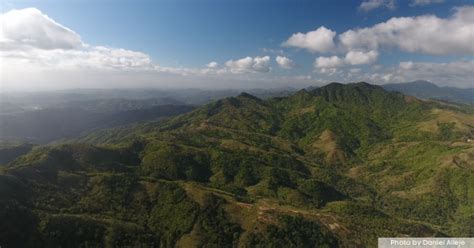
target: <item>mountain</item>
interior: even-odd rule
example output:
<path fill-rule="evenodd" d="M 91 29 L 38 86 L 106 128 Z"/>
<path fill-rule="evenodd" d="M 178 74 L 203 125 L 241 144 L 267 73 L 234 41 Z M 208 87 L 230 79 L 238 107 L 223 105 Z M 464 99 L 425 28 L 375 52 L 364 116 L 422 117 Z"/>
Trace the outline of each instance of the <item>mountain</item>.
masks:
<path fill-rule="evenodd" d="M 225 97 L 236 96 L 243 90 L 232 89 L 222 90 L 184 89 L 175 89 L 171 90 L 163 89 L 74 89 L 72 90 L 66 90 L 30 92 L 0 92 L 0 114 L 7 113 L 15 113 L 33 110 L 44 109 L 73 108 L 77 108 L 91 112 L 104 113 L 143 109 L 163 105 L 202 105 Z M 286 96 L 292 94 L 295 90 L 291 88 L 277 88 L 275 89 L 249 89 L 248 91 L 252 94 L 262 98 L 266 98 L 280 96 Z"/>
<path fill-rule="evenodd" d="M 169 90 L 147 89 L 124 89 L 120 90 L 106 89 L 99 90 L 78 89 L 72 90 L 37 92 L 0 92 L 0 142 L 24 142 L 45 144 L 63 139 L 68 139 L 97 129 L 114 127 L 141 121 L 148 121 L 172 116 L 192 110 L 197 105 L 202 105 L 224 97 L 239 95 L 240 91 L 236 90 L 209 90 L 189 89 Z M 280 88 L 276 89 L 250 89 L 252 93 L 264 98 L 275 96 L 285 96 L 294 91 L 290 88 Z"/>
<path fill-rule="evenodd" d="M 440 87 L 428 81 L 419 80 L 417 81 L 394 84 L 388 84 L 382 85 L 386 90 L 402 92 L 402 93 L 413 96 L 426 99 L 435 99 L 448 101 L 462 103 L 474 104 L 474 88 L 470 88 L 464 89 L 453 87 Z"/>
<path fill-rule="evenodd" d="M 42 144 L 63 139 L 69 139 L 84 133 L 103 128 L 109 128 L 142 121 L 153 120 L 169 117 L 191 111 L 195 107 L 187 105 L 165 105 L 155 106 L 130 110 L 102 112 L 98 109 L 122 108 L 127 109 L 116 105 L 114 107 L 110 106 L 95 107 L 95 111 L 76 107 L 50 108 L 38 110 L 9 113 L 0 114 L 0 141 L 7 142 L 11 141 L 18 142 L 26 142 Z"/>
<path fill-rule="evenodd" d="M 289 96 L 261 99 L 247 93 L 218 100 L 187 113 L 167 119 L 96 131 L 62 144 L 34 147 L 27 153 L 0 168 L 0 239 L 5 247 L 105 246 L 216 247 L 376 247 L 378 237 L 431 236 L 472 236 L 474 194 L 472 177 L 474 150 L 474 109 L 468 106 L 421 99 L 385 90 L 381 87 L 364 83 L 342 84 L 332 83 L 323 87 L 299 91 Z"/>
<path fill-rule="evenodd" d="M 85 100 L 79 101 L 70 101 L 65 103 L 57 104 L 62 108 L 76 108 L 96 113 L 115 113 L 127 111 L 141 110 L 148 109 L 160 106 L 167 105 L 187 105 L 183 103 L 172 98 L 164 97 L 162 98 L 133 99 L 118 98 L 104 99 Z"/>
<path fill-rule="evenodd" d="M 10 163 L 18 157 L 27 153 L 33 148 L 33 144 L 21 143 L 4 143 L 0 144 L 0 166 L 6 164 Z"/>

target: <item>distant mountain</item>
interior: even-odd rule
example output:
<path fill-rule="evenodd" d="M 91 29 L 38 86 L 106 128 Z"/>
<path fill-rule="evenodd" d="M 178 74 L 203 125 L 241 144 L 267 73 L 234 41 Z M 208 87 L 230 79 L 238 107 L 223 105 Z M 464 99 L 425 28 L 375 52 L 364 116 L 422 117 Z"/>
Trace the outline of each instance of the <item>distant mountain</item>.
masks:
<path fill-rule="evenodd" d="M 65 90 L 38 92 L 0 92 L 0 113 L 15 113 L 32 110 L 52 108 L 78 108 L 89 111 L 98 113 L 141 109 L 161 105 L 202 105 L 225 97 L 236 96 L 243 90 L 233 89 L 219 89 L 214 90 L 194 89 L 178 89 L 174 90 L 156 89 L 99 89 L 95 90 L 89 89 L 76 89 L 74 90 Z M 273 89 L 249 89 L 248 92 L 260 98 L 266 98 L 280 96 L 286 96 L 292 94 L 295 90 L 291 88 L 277 88 Z"/>
<path fill-rule="evenodd" d="M 409 95 L 425 99 L 435 99 L 453 102 L 463 103 L 474 104 L 474 88 L 469 88 L 465 89 L 453 87 L 440 87 L 435 84 L 428 81 L 418 80 L 419 81 L 407 82 L 406 83 L 388 84 L 382 85 L 383 88 L 390 91 L 397 91 Z"/>
<path fill-rule="evenodd" d="M 93 107 L 87 103 L 78 106 L 84 107 L 85 109 L 77 107 L 50 108 L 38 110 L 9 113 L 0 114 L 0 141 L 28 142 L 42 144 L 61 139 L 69 139 L 82 134 L 95 130 L 103 128 L 109 128 L 139 122 L 155 120 L 180 114 L 190 111 L 195 107 L 187 105 L 169 105 L 151 106 L 141 109 L 127 110 L 119 111 L 119 109 L 130 109 L 134 102 L 128 106 L 118 105 L 104 105 Z M 113 112 L 100 112 L 100 111 L 109 110 Z M 126 103 L 131 103 L 127 100 Z"/>
<path fill-rule="evenodd" d="M 56 108 L 57 107 L 66 108 L 76 108 L 88 111 L 95 113 L 114 113 L 126 111 L 142 110 L 151 108 L 162 105 L 186 105 L 182 102 L 168 97 L 164 97 L 160 98 L 134 99 L 117 98 L 105 99 L 100 99 L 77 101 L 71 101 L 64 103 L 57 104 Z"/>
<path fill-rule="evenodd" d="M 156 247 L 375 247 L 379 236 L 393 237 L 472 236 L 474 192 L 472 179 L 474 144 L 474 107 L 422 100 L 396 92 L 388 92 L 379 86 L 362 83 L 346 84 L 332 83 L 323 87 L 300 91 L 288 96 L 265 99 L 246 93 L 218 100 L 175 117 L 96 131 L 67 143 L 33 147 L 30 152 L 0 167 L 0 241 L 7 247 L 133 247 L 137 246 Z"/>

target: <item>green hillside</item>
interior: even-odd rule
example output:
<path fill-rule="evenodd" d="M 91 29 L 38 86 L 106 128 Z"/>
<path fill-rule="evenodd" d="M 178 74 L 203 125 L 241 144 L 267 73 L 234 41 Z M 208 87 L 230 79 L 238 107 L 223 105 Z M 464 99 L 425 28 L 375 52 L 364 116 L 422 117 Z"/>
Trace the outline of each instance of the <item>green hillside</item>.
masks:
<path fill-rule="evenodd" d="M 216 101 L 190 112 L 162 121 L 148 122 L 112 129 L 105 129 L 60 145 L 36 146 L 28 153 L 0 168 L 0 239 L 2 247 L 136 247 L 376 247 L 377 237 L 400 236 L 473 236 L 474 216 L 474 200 L 472 171 L 474 167 L 474 108 L 452 104 L 421 100 L 365 83 L 344 84 L 332 83 L 320 88 L 299 91 L 290 96 L 262 100 L 246 93 Z"/>

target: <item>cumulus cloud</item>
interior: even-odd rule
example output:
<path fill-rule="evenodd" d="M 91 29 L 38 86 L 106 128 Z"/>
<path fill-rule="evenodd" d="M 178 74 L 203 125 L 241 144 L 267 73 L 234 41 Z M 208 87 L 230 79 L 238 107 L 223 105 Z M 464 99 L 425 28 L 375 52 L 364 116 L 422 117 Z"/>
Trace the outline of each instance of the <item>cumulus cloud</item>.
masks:
<path fill-rule="evenodd" d="M 362 52 L 364 51 L 350 51 L 346 54 L 345 58 L 345 62 L 351 65 L 355 65 L 368 64 L 374 63 L 377 60 L 378 56 L 378 52 L 376 51 Z"/>
<path fill-rule="evenodd" d="M 346 31 L 338 36 L 342 45 L 350 49 L 363 49 L 376 50 L 382 47 L 395 48 L 408 52 L 416 52 L 435 55 L 457 54 L 474 53 L 474 46 L 471 44 L 474 39 L 474 6 L 454 8 L 454 14 L 450 17 L 446 19 L 441 18 L 431 15 L 427 15 L 415 17 L 400 17 L 392 18 L 385 22 L 377 24 L 371 27 Z"/>
<path fill-rule="evenodd" d="M 12 10 L 0 15 L 0 25 L 3 27 L 0 30 L 0 55 L 3 59 L 1 64 L 16 64 L 19 66 L 34 66 L 46 68 L 67 69 L 79 69 L 83 68 L 106 69 L 149 69 L 153 67 L 150 57 L 145 53 L 118 48 L 114 48 L 101 46 L 91 46 L 83 42 L 78 34 L 50 18 L 37 9 L 33 8 L 26 8 L 28 9 Z"/>
<path fill-rule="evenodd" d="M 337 56 L 324 57 L 320 57 L 316 58 L 314 64 L 313 64 L 315 68 L 323 69 L 334 68 L 340 67 L 348 65 L 356 65 L 371 64 L 376 61 L 378 56 L 378 52 L 374 51 L 365 52 L 361 51 L 349 51 L 343 59 Z"/>
<path fill-rule="evenodd" d="M 243 58 L 233 61 L 235 60 L 230 60 L 225 63 L 226 68 L 231 72 L 234 73 L 257 72 L 268 72 L 270 71 L 270 67 L 269 65 L 270 61 L 270 57 L 268 56 L 258 57 L 258 56 L 253 58 L 248 56 L 248 57 Z"/>
<path fill-rule="evenodd" d="M 296 65 L 294 61 L 286 57 L 282 56 L 277 56 L 275 59 L 275 60 L 280 67 L 286 69 L 291 69 L 295 67 Z"/>
<path fill-rule="evenodd" d="M 386 8 L 392 10 L 396 8 L 395 0 L 366 0 L 361 3 L 359 7 L 359 10 L 367 12 L 378 8 Z"/>
<path fill-rule="evenodd" d="M 411 1 L 410 6 L 420 6 L 432 4 L 437 3 L 441 3 L 445 1 L 443 0 L 412 0 L 412 3 Z"/>
<path fill-rule="evenodd" d="M 301 33 L 299 32 L 292 35 L 288 40 L 283 43 L 284 46 L 301 48 L 306 49 L 313 53 L 318 52 L 327 52 L 335 48 L 334 39 L 335 35 L 336 37 L 336 32 L 329 29 L 323 26 L 322 26 L 315 30 L 305 33 Z"/>
<path fill-rule="evenodd" d="M 78 34 L 35 9 L 11 10 L 0 15 L 0 89 L 20 87 L 27 89 L 36 85 L 54 85 L 54 87 L 137 87 L 141 86 L 188 87 L 202 86 L 227 87 L 246 85 L 255 88 L 255 82 L 260 82 L 270 85 L 277 83 L 309 83 L 315 79 L 291 77 L 280 78 L 268 73 L 257 73 L 270 71 L 271 56 L 246 57 L 235 60 L 230 60 L 221 65 L 214 61 L 200 68 L 172 67 L 165 67 L 152 62 L 151 57 L 146 53 L 119 48 L 91 45 L 84 42 Z M 394 48 L 409 52 L 433 54 L 474 54 L 474 49 L 472 45 L 474 25 L 474 7 L 461 7 L 455 9 L 449 18 L 441 18 L 430 16 L 393 18 L 385 22 L 366 28 L 350 30 L 340 35 L 336 46 L 335 42 L 336 32 L 323 27 L 310 32 L 294 34 L 282 45 L 306 49 L 312 52 L 327 52 L 334 51 L 337 56 L 319 57 L 315 59 L 314 66 L 321 74 L 317 77 L 326 80 L 356 81 L 369 79 L 373 82 L 394 82 L 425 79 L 440 83 L 462 86 L 473 85 L 472 76 L 473 61 L 461 61 L 445 63 L 422 63 L 411 61 L 406 61 L 391 67 L 384 67 L 376 70 L 375 66 L 356 68 L 350 67 L 374 63 L 382 50 Z M 281 68 L 293 68 L 296 64 L 289 58 L 285 57 L 280 53 L 274 60 Z"/>
<path fill-rule="evenodd" d="M 76 87 L 145 87 L 159 86 L 170 87 L 170 83 L 176 82 L 175 87 L 195 87 L 194 83 L 198 82 L 201 87 L 219 84 L 223 87 L 229 87 L 227 83 L 234 83 L 239 82 L 243 85 L 253 83 L 262 80 L 256 72 L 270 72 L 270 56 L 253 58 L 249 57 L 234 61 L 228 61 L 224 67 L 213 61 L 202 68 L 171 67 L 161 66 L 152 62 L 151 58 L 147 53 L 120 48 L 90 45 L 83 41 L 79 35 L 70 29 L 58 23 L 37 9 L 31 8 L 18 10 L 12 10 L 0 15 L 0 91 L 8 89 L 46 89 Z M 241 75 L 248 72 L 250 75 Z"/>
<path fill-rule="evenodd" d="M 344 60 L 340 58 L 337 56 L 332 56 L 330 57 L 319 57 L 315 59 L 314 66 L 316 68 L 334 68 L 339 67 L 344 65 Z"/>
<path fill-rule="evenodd" d="M 0 15 L 0 24 L 2 28 L 0 30 L 0 50 L 13 50 L 29 48 L 48 49 L 72 49 L 81 48 L 83 45 L 80 36 L 71 30 L 61 25 L 42 13 L 38 9 L 32 8 L 26 8 L 28 9 L 12 10 Z"/>

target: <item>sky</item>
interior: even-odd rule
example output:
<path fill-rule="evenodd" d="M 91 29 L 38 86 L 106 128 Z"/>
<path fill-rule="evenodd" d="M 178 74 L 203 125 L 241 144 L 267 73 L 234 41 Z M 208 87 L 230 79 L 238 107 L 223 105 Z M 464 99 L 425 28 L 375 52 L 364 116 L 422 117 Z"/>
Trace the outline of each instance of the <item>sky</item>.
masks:
<path fill-rule="evenodd" d="M 149 1 L 73 0 L 15 1 L 1 0 L 0 5 L 0 90 L 41 90 L 79 88 L 135 88 L 139 87 L 174 88 L 249 88 L 302 87 L 322 85 L 334 81 L 343 83 L 361 81 L 377 84 L 394 83 L 418 80 L 428 80 L 443 86 L 474 87 L 474 1 L 458 0 L 234 0 L 168 0 Z"/>

